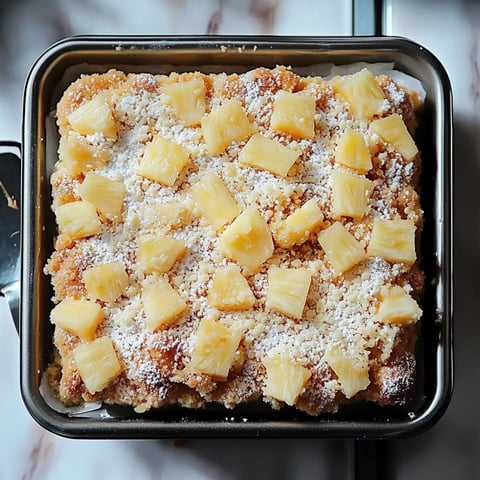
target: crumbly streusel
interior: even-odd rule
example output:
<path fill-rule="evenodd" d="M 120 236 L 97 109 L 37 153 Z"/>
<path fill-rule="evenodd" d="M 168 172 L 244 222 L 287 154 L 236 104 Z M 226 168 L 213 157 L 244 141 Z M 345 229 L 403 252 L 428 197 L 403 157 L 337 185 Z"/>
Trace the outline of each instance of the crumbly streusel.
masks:
<path fill-rule="evenodd" d="M 53 343 L 58 351 L 51 376 L 63 402 L 71 404 L 94 400 L 131 405 L 139 412 L 174 402 L 193 408 L 214 400 L 230 408 L 242 402 L 261 398 L 277 409 L 284 402 L 264 394 L 266 371 L 262 359 L 277 352 L 308 370 L 309 376 L 295 402 L 296 407 L 311 414 L 335 410 L 348 400 L 338 376 L 325 359 L 325 352 L 334 346 L 369 370 L 369 386 L 352 396 L 385 404 L 404 403 L 414 380 L 416 324 L 381 323 L 375 318 L 384 286 L 399 285 L 416 299 L 421 294 L 423 277 L 417 263 L 412 265 L 369 256 L 342 274 L 334 272 L 317 239 L 319 232 L 337 220 L 367 249 L 374 219 L 410 219 L 420 232 L 423 217 L 416 188 L 419 160 L 407 161 L 388 143 L 368 135 L 369 121 L 355 115 L 331 82 L 318 77 L 302 77 L 285 68 L 260 68 L 241 74 L 174 73 L 170 75 L 128 74 L 113 70 L 103 74 L 82 76 L 67 89 L 57 107 L 58 130 L 64 138 L 72 131 L 68 115 L 100 92 L 106 95 L 118 132 L 112 139 L 100 133 L 83 135 L 85 143 L 101 157 L 105 151 L 109 160 L 92 169 L 98 174 L 125 184 L 126 189 L 120 222 L 103 219 L 100 233 L 73 240 L 60 231 L 44 272 L 51 275 L 55 293 L 54 304 L 66 298 L 84 299 L 89 297 L 81 276 L 90 266 L 121 260 L 128 275 L 129 284 L 123 294 L 113 302 L 98 301 L 105 316 L 94 335 L 111 339 L 122 370 L 101 392 L 89 393 L 76 367 L 72 351 L 82 340 L 75 334 L 56 326 Z M 192 198 L 190 189 L 207 171 L 216 173 L 243 210 L 253 205 L 274 233 L 291 213 L 313 198 L 323 213 L 322 225 L 309 232 L 304 243 L 284 249 L 275 244 L 274 253 L 253 272 L 241 269 L 256 299 L 252 309 L 217 311 L 207 300 L 217 267 L 237 264 L 221 252 L 218 243 L 220 233 L 211 228 Z M 299 157 L 285 178 L 238 162 L 238 155 L 249 139 L 233 140 L 220 155 L 208 154 L 200 125 L 184 126 L 163 91 L 165 85 L 199 78 L 205 85 L 207 114 L 232 98 L 238 98 L 257 133 L 300 151 Z M 188 305 L 188 310 L 172 322 L 152 332 L 146 328 L 142 296 L 143 283 L 150 277 L 138 264 L 138 237 L 144 234 L 163 235 L 184 241 L 187 251 L 166 274 L 169 282 Z M 334 220 L 332 212 L 332 171 L 349 172 L 349 168 L 335 162 L 336 141 L 347 130 L 359 131 L 368 143 L 373 165 L 366 175 L 373 185 L 365 215 L 359 220 L 346 216 Z M 203 318 L 211 318 L 229 328 L 243 332 L 226 380 L 189 369 L 196 329 Z M 313 274 L 302 317 L 297 319 L 266 308 L 267 274 L 272 266 L 306 269 Z M 270 128 L 273 103 L 279 91 L 296 92 L 315 97 L 315 136 L 311 140 Z M 187 148 L 190 160 L 171 187 L 137 174 L 145 149 L 157 134 Z M 375 78 L 386 97 L 374 119 L 399 113 L 413 134 L 415 123 L 416 96 L 383 74 Z M 86 174 L 70 174 L 60 161 L 52 177 L 53 210 L 66 203 L 82 200 L 78 189 Z M 157 222 L 148 207 L 171 202 L 184 206 L 178 222 Z"/>

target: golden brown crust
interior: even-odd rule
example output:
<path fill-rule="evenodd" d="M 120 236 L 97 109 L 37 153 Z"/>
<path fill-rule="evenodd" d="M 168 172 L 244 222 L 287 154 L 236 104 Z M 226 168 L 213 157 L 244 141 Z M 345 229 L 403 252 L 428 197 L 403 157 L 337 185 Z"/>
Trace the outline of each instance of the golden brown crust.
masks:
<path fill-rule="evenodd" d="M 82 75 L 81 78 L 68 87 L 57 106 L 57 117 L 60 134 L 64 135 L 69 131 L 68 115 L 85 101 L 89 100 L 100 91 L 116 87 L 121 83 L 125 81 L 126 77 L 124 73 L 111 69 L 108 73 L 102 74 Z"/>
<path fill-rule="evenodd" d="M 329 345 L 336 343 L 360 358 L 368 358 L 371 385 L 354 397 L 384 404 L 400 404 L 406 400 L 414 378 L 416 328 L 380 324 L 373 319 L 383 285 L 401 285 L 417 299 L 423 290 L 423 274 L 418 265 L 393 264 L 379 258 L 368 259 L 341 276 L 333 273 L 317 240 L 317 233 L 333 223 L 329 174 L 335 167 L 335 147 L 340 133 L 352 128 L 367 136 L 368 125 L 353 116 L 344 102 L 335 95 L 331 83 L 319 77 L 301 77 L 283 66 L 273 69 L 259 68 L 243 74 L 174 73 L 170 75 L 128 74 L 113 70 L 103 74 L 85 75 L 68 87 L 58 105 L 57 116 L 60 135 L 67 136 L 72 129 L 67 118 L 73 110 L 99 92 L 105 92 L 119 128 L 117 138 L 84 137 L 91 147 L 107 150 L 111 161 L 97 171 L 128 185 L 122 220 L 118 225 L 105 220 L 100 235 L 74 240 L 61 233 L 44 271 L 52 277 L 56 303 L 65 298 L 87 298 L 81 275 L 90 266 L 117 259 L 125 263 L 130 283 L 129 290 L 112 305 L 99 301 L 107 319 L 98 327 L 97 336 L 111 336 L 123 371 L 107 388 L 93 395 L 87 392 L 71 354 L 79 338 L 56 327 L 54 341 L 58 354 L 49 372 L 50 381 L 66 405 L 95 400 L 130 405 L 140 412 L 174 402 L 194 409 L 212 400 L 231 408 L 241 403 L 262 398 L 277 409 L 284 404 L 263 394 L 266 372 L 261 360 L 270 351 L 287 345 L 293 358 L 312 372 L 295 406 L 312 415 L 336 410 L 348 400 L 341 391 L 337 375 L 322 358 Z M 216 266 L 230 263 L 220 256 L 212 230 L 197 214 L 185 229 L 145 223 L 142 206 L 177 200 L 191 209 L 190 186 L 207 168 L 217 173 L 244 208 L 253 203 L 274 233 L 290 213 L 312 198 L 320 203 L 325 221 L 311 232 L 306 243 L 287 249 L 276 246 L 274 255 L 255 273 L 246 276 L 257 301 L 252 311 L 222 314 L 221 320 L 226 326 L 240 325 L 244 333 L 227 381 L 189 371 L 194 333 L 199 321 L 207 315 L 206 297 Z M 302 152 L 286 180 L 242 166 L 236 160 L 246 140 L 232 143 L 221 156 L 213 157 L 207 154 L 200 127 L 183 128 L 165 101 L 162 86 L 196 78 L 205 82 L 207 114 L 227 99 L 238 97 L 255 129 Z M 366 175 L 374 184 L 367 214 L 361 222 L 345 216 L 339 220 L 366 248 L 375 218 L 398 218 L 412 220 L 420 232 L 423 218 L 416 186 L 419 157 L 409 163 L 381 140 L 369 146 L 374 167 Z M 184 296 L 190 311 L 180 322 L 153 333 L 146 331 L 140 293 L 145 274 L 138 268 L 136 239 L 140 233 L 171 234 L 186 241 L 190 250 L 168 273 L 168 279 Z M 299 321 L 265 310 L 266 273 L 271 264 L 312 270 L 313 276 L 303 318 Z M 158 132 L 189 148 L 191 160 L 173 187 L 163 187 L 134 173 L 147 145 Z M 314 96 L 316 106 L 315 139 L 307 140 L 269 129 L 273 100 L 280 90 Z M 388 101 L 379 116 L 399 113 L 413 133 L 419 99 L 384 74 L 376 78 Z M 81 199 L 77 190 L 85 175 L 71 175 L 59 165 L 51 180 L 54 210 L 60 205 Z"/>

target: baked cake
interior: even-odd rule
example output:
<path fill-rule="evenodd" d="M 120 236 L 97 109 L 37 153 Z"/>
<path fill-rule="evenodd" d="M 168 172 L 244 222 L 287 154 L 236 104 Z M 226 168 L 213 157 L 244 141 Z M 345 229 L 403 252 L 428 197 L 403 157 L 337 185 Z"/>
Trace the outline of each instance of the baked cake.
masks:
<path fill-rule="evenodd" d="M 242 402 L 264 401 L 276 409 L 288 404 L 312 415 L 337 411 L 342 404 L 360 399 L 389 406 L 405 403 L 415 378 L 415 348 L 424 276 L 418 264 L 418 240 L 423 221 L 418 192 L 419 154 L 413 138 L 417 112 L 422 102 L 418 94 L 385 74 L 375 75 L 367 69 L 331 78 L 301 76 L 282 66 L 273 69 L 257 68 L 242 74 L 173 73 L 166 75 L 111 72 L 81 76 L 66 89 L 56 109 L 60 139 L 56 167 L 51 179 L 54 211 L 58 227 L 54 250 L 44 270 L 52 279 L 55 294 L 50 318 L 54 326 L 55 357 L 47 372 L 50 384 L 66 406 L 95 401 L 132 406 L 139 413 L 171 403 L 194 408 L 215 401 L 231 409 Z"/>

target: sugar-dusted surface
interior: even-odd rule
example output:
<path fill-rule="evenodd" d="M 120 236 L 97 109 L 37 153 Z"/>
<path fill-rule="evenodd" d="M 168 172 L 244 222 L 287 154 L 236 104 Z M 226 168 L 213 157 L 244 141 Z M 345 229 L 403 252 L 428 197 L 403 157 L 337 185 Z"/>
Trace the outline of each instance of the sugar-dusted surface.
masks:
<path fill-rule="evenodd" d="M 212 399 L 231 407 L 250 398 L 261 397 L 266 382 L 263 359 L 276 353 L 308 369 L 311 378 L 300 395 L 296 406 L 313 414 L 337 409 L 342 400 L 342 383 L 323 357 L 329 349 L 338 348 L 353 362 L 372 370 L 372 383 L 363 396 L 383 403 L 402 402 L 412 381 L 413 370 L 400 370 L 396 365 L 413 346 L 398 347 L 407 331 L 394 324 L 383 324 L 374 319 L 382 287 L 396 283 L 418 295 L 420 284 L 412 284 L 410 267 L 368 257 L 342 276 L 335 273 L 317 242 L 316 233 L 337 219 L 332 209 L 332 173 L 353 171 L 335 162 L 336 140 L 347 130 L 356 130 L 370 146 L 374 165 L 369 174 L 369 201 L 364 217 L 354 220 L 346 216 L 340 220 L 365 248 L 369 240 L 372 221 L 376 218 L 407 218 L 420 227 L 422 216 L 414 186 L 415 163 L 405 161 L 393 148 L 368 133 L 369 122 L 352 114 L 343 98 L 334 91 L 333 84 L 318 77 L 305 79 L 279 66 L 274 71 L 261 68 L 239 75 L 212 74 L 152 75 L 146 73 L 126 75 L 115 70 L 99 76 L 84 76 L 68 88 L 56 110 L 61 134 L 69 136 L 69 115 L 99 92 L 103 92 L 119 128 L 116 141 L 98 134 L 86 136 L 89 148 L 106 153 L 109 160 L 95 169 L 96 173 L 124 183 L 126 190 L 121 221 L 104 223 L 100 234 L 74 242 L 62 233 L 46 271 L 52 275 L 57 301 L 65 297 L 87 295 L 80 278 L 87 267 L 121 260 L 131 280 L 125 294 L 112 305 L 103 305 L 107 318 L 96 334 L 111 336 L 124 366 L 123 375 L 102 393 L 92 396 L 86 392 L 70 359 L 70 350 L 76 343 L 70 335 L 56 334 L 56 344 L 65 367 L 60 382 L 60 394 L 68 404 L 82 398 L 130 404 L 140 411 L 175 401 L 193 406 Z M 223 230 L 215 232 L 197 206 L 189 190 L 207 173 L 217 175 L 242 211 L 253 206 L 275 237 L 288 216 L 308 201 L 315 201 L 323 214 L 323 224 L 306 233 L 300 244 L 276 249 L 258 268 L 242 268 L 256 299 L 253 307 L 237 312 L 218 312 L 206 301 L 217 267 L 233 262 L 218 242 Z M 239 155 L 249 138 L 232 141 L 220 154 L 211 155 L 198 126 L 186 127 L 178 118 L 162 86 L 193 78 L 205 82 L 207 112 L 215 112 L 228 98 L 240 100 L 255 132 L 297 152 L 298 158 L 286 177 L 239 162 Z M 155 275 L 146 274 L 139 261 L 137 238 L 146 234 L 169 236 L 185 243 L 186 251 L 165 276 L 189 308 L 174 324 L 146 333 L 142 292 Z M 243 334 L 228 380 L 222 381 L 189 368 L 199 322 L 208 316 Z M 266 304 L 267 275 L 271 266 L 307 269 L 313 276 L 301 319 L 293 320 Z M 189 160 L 171 187 L 139 175 L 139 164 L 157 135 L 174 142 L 188 152 Z M 281 91 L 294 91 L 315 103 L 315 134 L 306 140 L 272 127 L 270 120 Z M 400 112 L 408 124 L 414 125 L 413 100 L 389 78 L 377 77 L 385 95 L 378 116 Z M 82 176 L 68 174 L 60 162 L 53 176 L 54 207 L 77 198 Z M 185 220 L 155 218 L 155 211 L 174 202 L 188 212 Z M 263 395 L 276 409 L 281 405 L 276 399 Z"/>

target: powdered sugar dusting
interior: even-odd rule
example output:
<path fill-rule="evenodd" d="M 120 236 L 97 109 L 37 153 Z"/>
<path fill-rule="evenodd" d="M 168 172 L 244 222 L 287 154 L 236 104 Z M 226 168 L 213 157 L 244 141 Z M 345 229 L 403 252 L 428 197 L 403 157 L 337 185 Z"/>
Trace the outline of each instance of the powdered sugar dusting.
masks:
<path fill-rule="evenodd" d="M 324 228 L 337 219 L 366 247 L 369 241 L 372 220 L 377 219 L 409 218 L 418 224 L 421 219 L 418 200 L 411 192 L 416 169 L 414 162 L 407 162 L 391 147 L 368 133 L 369 122 L 352 115 L 348 104 L 335 93 L 331 84 L 316 77 L 301 84 L 283 69 L 249 72 L 240 76 L 211 75 L 213 94 L 207 98 L 207 112 L 217 109 L 224 97 L 240 99 L 256 132 L 298 151 L 298 158 L 287 176 L 283 177 L 240 163 L 237 158 L 248 139 L 235 140 L 219 155 L 209 155 L 199 125 L 185 127 L 161 90 L 168 78 L 145 74 L 127 77 L 125 84 L 111 90 L 113 113 L 120 126 L 116 142 L 111 142 L 99 134 L 87 135 L 87 142 L 96 149 L 108 149 L 110 161 L 95 169 L 96 173 L 124 183 L 126 187 L 121 222 L 104 221 L 99 234 L 78 241 L 74 256 L 80 274 L 89 266 L 117 261 L 124 264 L 130 283 L 125 293 L 111 305 L 102 305 L 107 316 L 99 331 L 111 338 L 124 369 L 115 399 L 144 410 L 171 400 L 196 405 L 205 399 L 219 401 L 229 407 L 262 395 L 265 382 L 264 357 L 277 353 L 309 369 L 312 375 L 299 400 L 299 405 L 310 413 L 335 408 L 342 382 L 325 361 L 325 353 L 335 345 L 360 364 L 372 367 L 388 361 L 402 327 L 379 323 L 375 316 L 383 287 L 401 282 L 406 291 L 411 290 L 408 266 L 378 258 L 366 258 L 343 275 L 335 275 L 317 241 L 317 230 L 310 232 L 306 242 L 288 249 L 276 247 L 273 255 L 254 272 L 241 268 L 255 297 L 254 307 L 244 311 L 217 311 L 207 301 L 217 267 L 235 263 L 220 252 L 219 240 L 222 230 L 214 231 L 193 200 L 190 189 L 207 172 L 214 172 L 222 181 L 242 210 L 254 205 L 274 235 L 289 215 L 312 198 L 324 212 Z M 144 287 L 156 274 L 145 274 L 138 261 L 138 238 L 146 234 L 168 236 L 184 242 L 187 250 L 163 276 L 187 304 L 188 310 L 173 322 L 152 333 L 146 328 L 143 295 Z M 367 175 L 373 184 L 366 215 L 360 220 L 332 218 L 332 171 L 350 171 L 335 162 L 336 143 L 343 132 L 351 129 L 361 133 L 372 154 L 374 167 Z M 209 317 L 243 334 L 226 383 L 189 369 L 196 330 L 200 321 Z M 312 271 L 312 281 L 301 320 L 293 319 L 266 308 L 268 270 L 273 265 Z M 314 137 L 306 139 L 270 128 L 270 121 L 276 96 L 282 84 L 286 90 L 301 89 L 316 100 Z M 172 187 L 138 175 L 138 165 L 156 134 L 183 146 L 189 152 L 189 160 Z M 406 91 L 383 79 L 382 87 L 387 96 L 379 111 L 380 116 L 401 110 L 408 100 Z M 77 195 L 81 179 L 64 175 L 54 187 L 54 196 Z M 170 204 L 180 205 L 187 213 L 184 218 L 156 217 L 147 209 Z M 392 377 L 385 376 L 384 392 L 387 397 L 394 390 Z M 77 279 L 69 292 L 82 292 L 82 282 Z M 175 399 L 175 388 L 179 384 L 187 393 Z M 59 252 L 60 259 L 68 258 L 69 250 Z M 267 398 L 275 407 L 279 404 L 274 398 Z"/>

